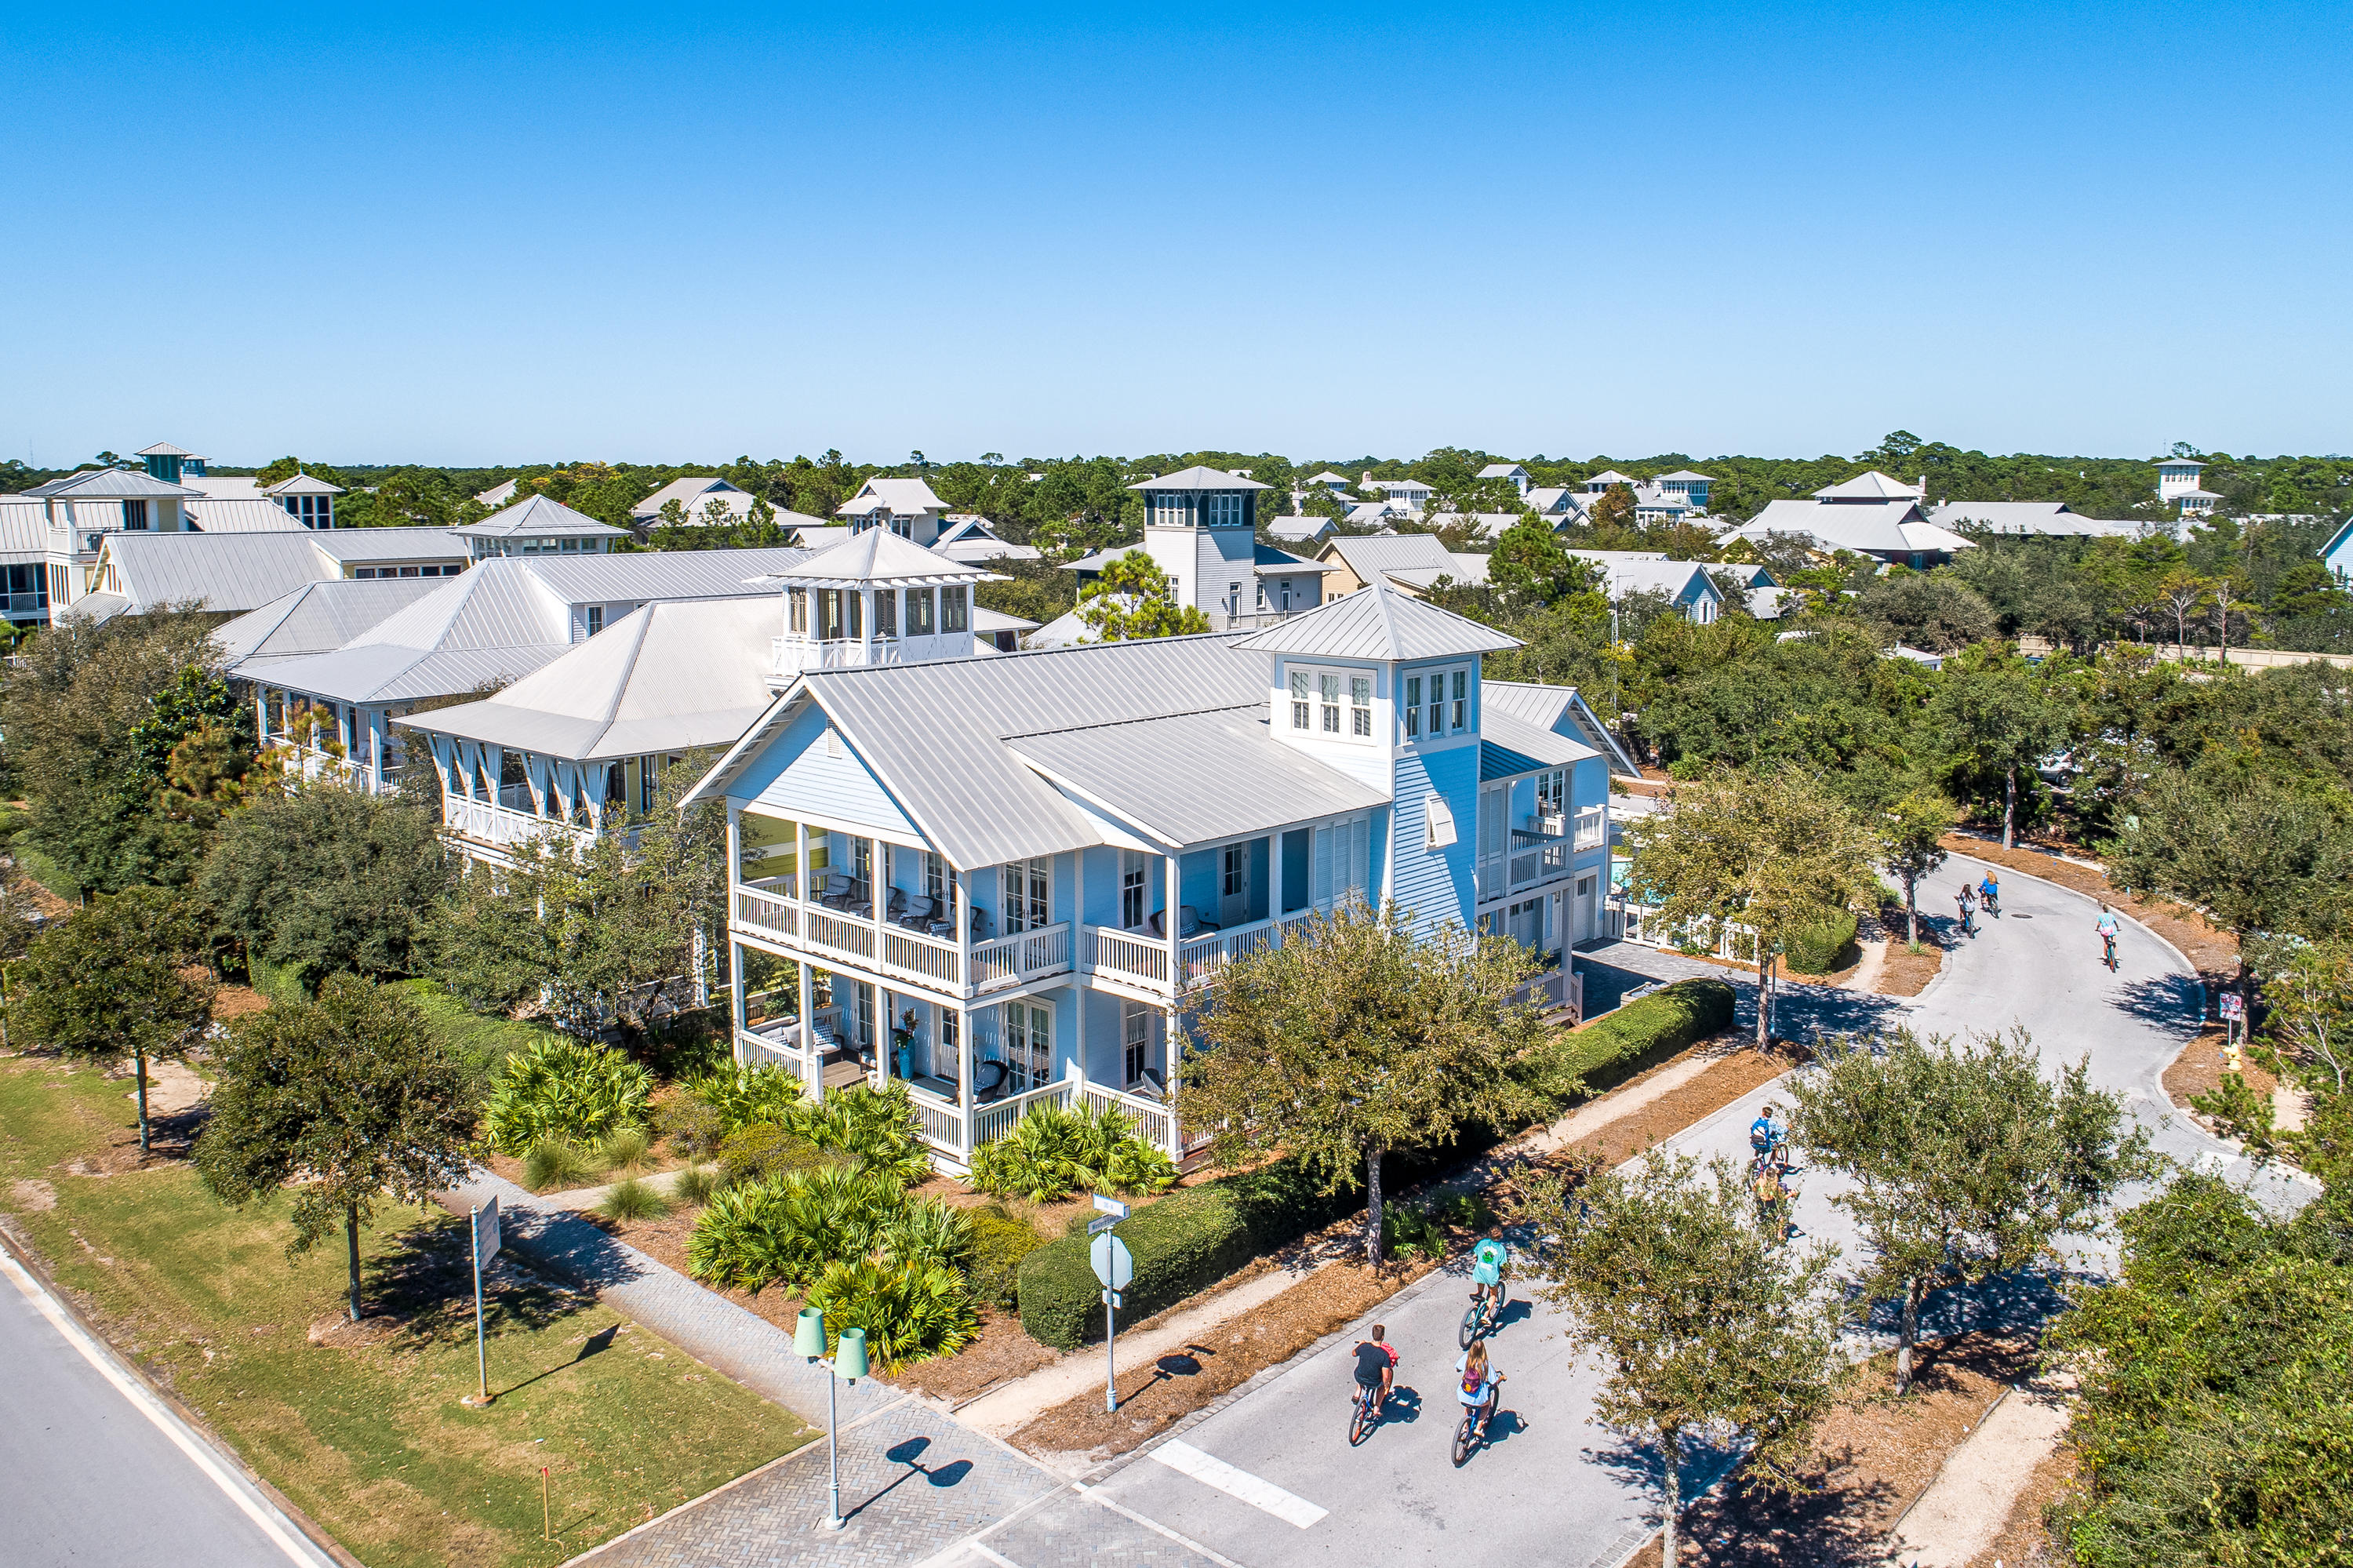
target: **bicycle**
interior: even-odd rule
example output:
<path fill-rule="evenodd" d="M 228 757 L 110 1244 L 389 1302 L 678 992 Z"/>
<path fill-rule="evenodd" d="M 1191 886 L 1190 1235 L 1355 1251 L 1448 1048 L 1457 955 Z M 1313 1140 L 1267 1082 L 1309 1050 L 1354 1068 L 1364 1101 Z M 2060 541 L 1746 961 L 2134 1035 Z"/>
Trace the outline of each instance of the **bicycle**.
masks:
<path fill-rule="evenodd" d="M 2113 974 L 2117 971 L 2118 962 L 2116 956 L 2116 935 L 2112 932 L 2102 933 L 2105 948 L 2103 961 Z"/>
<path fill-rule="evenodd" d="M 1787 1141 L 1778 1139 L 1767 1147 L 1757 1150 L 1753 1156 L 1749 1175 L 1751 1181 L 1764 1175 L 1769 1168 L 1778 1175 L 1787 1176 L 1791 1169 Z"/>
<path fill-rule="evenodd" d="M 1386 1402 L 1381 1383 L 1367 1385 L 1359 1383 L 1357 1396 L 1352 1404 L 1352 1412 L 1348 1432 L 1348 1440 L 1351 1446 L 1358 1446 L 1379 1423 Z"/>
<path fill-rule="evenodd" d="M 1452 1466 L 1461 1468 L 1483 1442 L 1488 1424 L 1500 1400 L 1500 1384 L 1504 1379 L 1500 1373 L 1493 1377 L 1488 1401 L 1483 1404 L 1463 1406 L 1463 1416 L 1453 1437 L 1452 1449 Z"/>
<path fill-rule="evenodd" d="M 1505 1285 L 1500 1280 L 1488 1289 L 1492 1294 L 1474 1294 L 1472 1303 L 1463 1316 L 1459 1333 L 1459 1348 L 1467 1350 L 1482 1334 L 1498 1324 L 1505 1301 Z"/>
<path fill-rule="evenodd" d="M 1999 897 L 1998 888 L 1990 890 L 1980 887 L 1980 903 L 1989 916 L 2000 918 Z"/>

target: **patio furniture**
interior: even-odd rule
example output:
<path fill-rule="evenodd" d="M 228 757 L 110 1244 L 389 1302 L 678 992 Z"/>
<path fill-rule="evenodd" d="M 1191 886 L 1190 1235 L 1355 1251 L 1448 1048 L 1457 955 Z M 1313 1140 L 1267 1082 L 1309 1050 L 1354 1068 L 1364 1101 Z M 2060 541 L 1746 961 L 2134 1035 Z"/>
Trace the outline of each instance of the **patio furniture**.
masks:
<path fill-rule="evenodd" d="M 1219 924 L 1200 919 L 1195 907 L 1191 906 L 1180 906 L 1178 929 L 1179 938 L 1187 938 L 1202 934 L 1217 932 L 1222 928 Z M 1155 936 L 1165 938 L 1166 932 L 1165 919 L 1166 910 L 1154 912 L 1149 923 Z"/>
<path fill-rule="evenodd" d="M 818 900 L 824 906 L 846 910 L 854 890 L 854 881 L 847 873 L 832 872 L 827 874 L 824 891 Z"/>
<path fill-rule="evenodd" d="M 929 895 L 918 895 L 904 900 L 903 906 L 895 911 L 892 917 L 896 924 L 909 930 L 935 934 L 932 927 L 945 924 L 939 917 L 938 900 Z M 894 906 L 902 902 L 894 898 Z"/>
<path fill-rule="evenodd" d="M 1146 1097 L 1166 1102 L 1166 1085 L 1160 1075 L 1155 1069 L 1146 1066 L 1141 1069 L 1137 1086 L 1130 1091 Z"/>
<path fill-rule="evenodd" d="M 972 940 L 976 942 L 991 939 L 989 911 L 975 906 L 972 911 Z"/>
<path fill-rule="evenodd" d="M 903 889 L 893 887 L 890 891 L 885 908 L 885 919 L 894 923 L 900 921 L 906 912 L 908 905 L 908 895 Z"/>
<path fill-rule="evenodd" d="M 1009 1070 L 1006 1063 L 997 1060 L 984 1060 L 976 1065 L 975 1081 L 976 1088 L 975 1100 L 976 1104 L 987 1104 L 1002 1097 Z"/>

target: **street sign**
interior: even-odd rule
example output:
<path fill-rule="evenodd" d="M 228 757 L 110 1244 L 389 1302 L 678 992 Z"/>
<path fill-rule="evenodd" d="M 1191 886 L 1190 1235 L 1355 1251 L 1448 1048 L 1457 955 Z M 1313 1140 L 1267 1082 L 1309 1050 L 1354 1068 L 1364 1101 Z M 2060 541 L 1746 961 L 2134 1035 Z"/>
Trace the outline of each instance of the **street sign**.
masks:
<path fill-rule="evenodd" d="M 488 1265 L 501 1250 L 502 1243 L 497 1198 L 493 1195 L 485 1205 L 472 1213 L 473 1261 L 478 1269 Z"/>
<path fill-rule="evenodd" d="M 1120 1223 L 1119 1217 L 1112 1216 L 1102 1216 L 1090 1221 L 1087 1226 L 1087 1232 L 1091 1236 L 1111 1229 Z"/>
<path fill-rule="evenodd" d="M 1113 1291 L 1122 1291 L 1133 1281 L 1133 1256 L 1126 1244 L 1115 1234 L 1107 1233 L 1094 1236 L 1090 1245 L 1090 1259 L 1093 1273 L 1102 1285 Z"/>
<path fill-rule="evenodd" d="M 2236 1020 L 2244 1018 L 2244 1001 L 2242 996 L 2235 991 L 2224 991 L 2220 996 L 2220 1016 L 2226 1020 Z"/>
<path fill-rule="evenodd" d="M 1098 1193 L 1093 1196 L 1093 1206 L 1099 1212 L 1117 1219 L 1129 1218 L 1130 1209 L 1126 1202 Z"/>

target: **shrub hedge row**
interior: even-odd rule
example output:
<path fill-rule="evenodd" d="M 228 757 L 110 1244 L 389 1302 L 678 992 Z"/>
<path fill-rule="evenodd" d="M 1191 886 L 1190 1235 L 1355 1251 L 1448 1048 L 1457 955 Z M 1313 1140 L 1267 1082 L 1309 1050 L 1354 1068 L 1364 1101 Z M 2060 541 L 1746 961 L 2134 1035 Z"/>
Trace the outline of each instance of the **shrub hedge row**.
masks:
<path fill-rule="evenodd" d="M 1177 1192 L 1141 1208 L 1117 1229 L 1134 1258 L 1134 1278 L 1124 1296 L 1121 1320 L 1131 1322 L 1155 1313 L 1215 1283 L 1249 1261 L 1361 1206 L 1362 1192 L 1324 1193 L 1295 1160 L 1282 1160 L 1253 1171 L 1232 1175 Z M 1089 1238 L 1081 1234 L 1050 1243 L 1023 1258 L 1018 1271 L 1018 1306 L 1023 1327 L 1034 1339 L 1058 1349 L 1073 1350 L 1103 1335 L 1103 1310 L 1088 1256 Z"/>
<path fill-rule="evenodd" d="M 1849 910 L 1825 911 L 1821 917 L 1796 927 L 1786 939 L 1785 957 L 1790 971 L 1804 975 L 1824 975 L 1837 970 L 1847 949 L 1854 941 L 1858 927 L 1857 916 Z"/>
<path fill-rule="evenodd" d="M 1559 1034 L 1532 1065 L 1531 1086 L 1563 1106 L 1579 1093 L 1598 1093 L 1696 1042 L 1728 1028 L 1733 1023 L 1735 991 L 1730 983 L 1711 978 L 1681 980 L 1616 1010 L 1584 1029 Z"/>

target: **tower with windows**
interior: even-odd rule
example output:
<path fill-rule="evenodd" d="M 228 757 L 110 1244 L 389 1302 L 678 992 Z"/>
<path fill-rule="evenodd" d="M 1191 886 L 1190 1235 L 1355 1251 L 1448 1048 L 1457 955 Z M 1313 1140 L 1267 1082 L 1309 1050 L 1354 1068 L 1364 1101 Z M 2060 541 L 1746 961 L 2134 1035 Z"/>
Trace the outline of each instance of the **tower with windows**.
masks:
<path fill-rule="evenodd" d="M 1255 531 L 1258 494 L 1271 488 L 1243 475 L 1197 466 L 1128 486 L 1143 494 L 1146 506 L 1144 547 L 1168 580 L 1174 602 L 1198 609 L 1219 629 L 1257 610 Z"/>
<path fill-rule="evenodd" d="M 2176 503 L 2182 517 L 2201 516 L 2211 512 L 2221 496 L 2204 489 L 2201 482 L 2202 461 L 2176 455 L 2158 461 L 2158 493 L 2160 503 Z"/>

